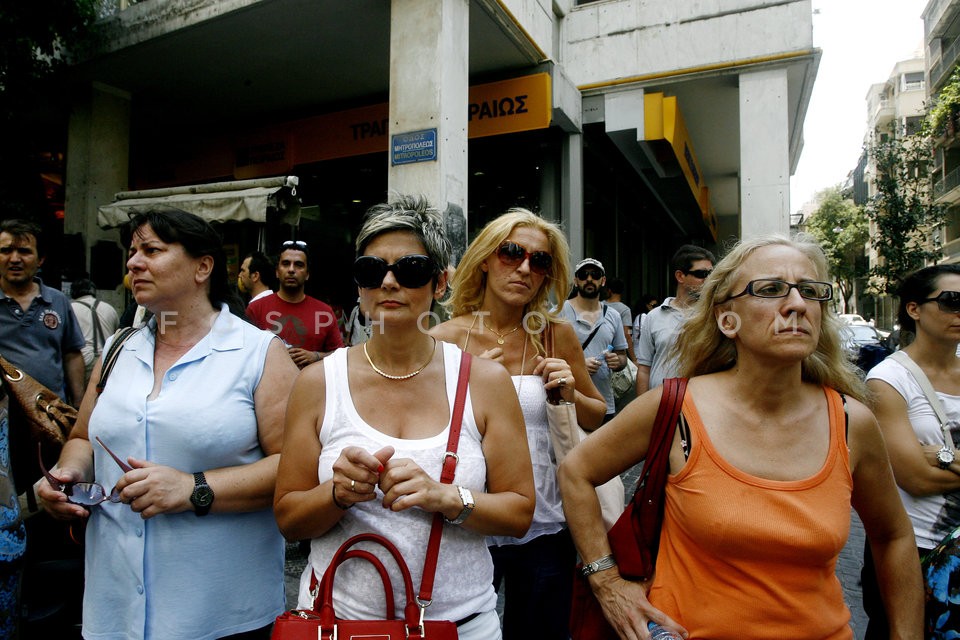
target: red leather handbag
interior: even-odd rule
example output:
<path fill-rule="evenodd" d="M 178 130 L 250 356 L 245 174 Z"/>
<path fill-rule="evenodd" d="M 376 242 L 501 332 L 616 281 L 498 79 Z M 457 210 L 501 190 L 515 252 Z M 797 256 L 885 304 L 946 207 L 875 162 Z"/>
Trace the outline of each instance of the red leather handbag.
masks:
<path fill-rule="evenodd" d="M 664 380 L 664 387 L 656 419 L 651 434 L 647 454 L 634 496 L 614 525 L 608 532 L 608 540 L 621 577 L 631 580 L 644 580 L 652 578 L 658 549 L 663 516 L 666 479 L 669 472 L 669 455 L 681 409 L 687 382 L 686 378 L 672 378 Z M 586 578 L 580 574 L 580 564 L 575 572 L 570 619 L 571 640 L 618 640 L 619 636 L 610 625 Z"/>
<path fill-rule="evenodd" d="M 400 640 L 428 638 L 432 640 L 458 640 L 458 632 L 455 622 L 439 620 L 424 620 L 424 611 L 431 602 L 433 583 L 436 571 L 441 537 L 444 524 L 442 514 L 436 513 L 433 520 L 425 560 L 420 592 L 415 596 L 408 566 L 397 548 L 385 537 L 372 533 L 358 534 L 345 541 L 334 555 L 318 585 L 314 574 L 311 585 L 312 609 L 287 611 L 276 618 L 270 640 Z M 346 620 L 337 617 L 333 605 L 333 584 L 337 568 L 349 558 L 359 558 L 371 562 L 379 573 L 385 589 L 386 601 L 385 620 Z M 444 457 L 440 480 L 444 483 L 451 483 L 454 478 L 457 461 L 456 453 L 459 441 L 471 360 L 470 354 L 464 352 L 461 357 L 461 364 L 446 453 Z M 401 571 L 406 599 L 402 619 L 395 616 L 393 587 L 388 574 L 377 556 L 367 550 L 350 548 L 361 542 L 375 543 L 383 547 L 393 556 Z"/>

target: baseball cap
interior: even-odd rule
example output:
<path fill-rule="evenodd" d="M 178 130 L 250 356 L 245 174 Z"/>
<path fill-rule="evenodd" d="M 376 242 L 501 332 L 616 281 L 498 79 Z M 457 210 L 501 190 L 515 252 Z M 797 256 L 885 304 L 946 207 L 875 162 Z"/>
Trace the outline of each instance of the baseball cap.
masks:
<path fill-rule="evenodd" d="M 598 268 L 602 272 L 605 274 L 605 270 L 601 262 L 595 259 L 591 258 L 586 258 L 577 263 L 574 270 L 575 273 L 579 271 L 582 267 L 587 266 L 594 266 Z"/>

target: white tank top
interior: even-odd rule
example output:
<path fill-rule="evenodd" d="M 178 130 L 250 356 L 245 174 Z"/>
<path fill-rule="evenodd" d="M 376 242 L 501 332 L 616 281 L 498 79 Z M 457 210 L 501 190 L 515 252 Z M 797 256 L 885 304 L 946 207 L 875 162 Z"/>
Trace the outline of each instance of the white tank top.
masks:
<path fill-rule="evenodd" d="M 321 484 L 332 477 L 332 466 L 345 446 L 358 446 L 372 452 L 388 445 L 397 449 L 394 458 L 410 458 L 435 479 L 439 478 L 450 426 L 435 436 L 422 439 L 401 439 L 386 435 L 360 418 L 350 394 L 347 371 L 347 349 L 339 349 L 324 359 L 326 383 L 326 405 L 320 436 L 322 450 L 319 458 L 318 479 Z M 415 508 L 397 512 L 386 510 L 381 506 L 382 492 L 377 488 L 377 499 L 357 504 L 346 512 L 341 520 L 323 536 L 312 540 L 310 558 L 300 582 L 298 608 L 308 608 L 312 603 L 308 592 L 311 568 L 321 578 L 334 553 L 345 540 L 358 533 L 372 532 L 386 537 L 398 547 L 410 570 L 415 594 L 419 591 L 425 555 L 433 514 Z M 444 525 L 431 606 L 426 609 L 426 619 L 460 620 L 474 613 L 494 610 L 497 596 L 492 587 L 493 565 L 483 537 L 463 527 Z M 384 593 L 379 576 L 370 564 L 361 560 L 350 560 L 338 571 L 334 585 L 334 606 L 339 617 L 351 619 L 379 618 L 385 614 Z M 468 387 L 458 450 L 459 458 L 454 483 L 478 492 L 485 492 L 486 466 Z M 462 351 L 454 345 L 442 342 L 449 410 L 453 408 Z M 405 603 L 400 573 L 389 554 L 378 547 L 362 544 L 357 547 L 368 549 L 380 557 L 390 574 L 393 585 L 396 610 L 400 613 Z"/>
<path fill-rule="evenodd" d="M 532 524 L 526 535 L 522 538 L 494 536 L 488 538 L 488 543 L 497 546 L 520 544 L 528 542 L 542 535 L 557 533 L 564 528 L 565 522 L 557 479 L 557 465 L 550 436 L 546 408 L 546 395 L 541 377 L 532 375 L 517 375 L 512 377 L 525 421 L 527 438 L 532 464 L 535 487 L 536 506 Z"/>

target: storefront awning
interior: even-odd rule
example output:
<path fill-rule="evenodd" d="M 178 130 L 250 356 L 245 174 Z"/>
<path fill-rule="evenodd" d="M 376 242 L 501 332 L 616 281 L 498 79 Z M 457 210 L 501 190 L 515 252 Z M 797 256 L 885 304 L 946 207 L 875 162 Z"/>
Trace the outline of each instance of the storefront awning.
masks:
<path fill-rule="evenodd" d="M 281 216 L 284 223 L 297 224 L 299 217 L 299 202 L 296 196 L 297 176 L 282 177 L 137 191 L 121 192 L 115 195 L 115 202 L 100 206 L 98 212 L 98 225 L 104 229 L 120 226 L 129 220 L 130 214 L 152 208 L 177 208 L 197 215 L 212 223 L 247 220 L 266 223 L 268 211 L 274 211 Z"/>

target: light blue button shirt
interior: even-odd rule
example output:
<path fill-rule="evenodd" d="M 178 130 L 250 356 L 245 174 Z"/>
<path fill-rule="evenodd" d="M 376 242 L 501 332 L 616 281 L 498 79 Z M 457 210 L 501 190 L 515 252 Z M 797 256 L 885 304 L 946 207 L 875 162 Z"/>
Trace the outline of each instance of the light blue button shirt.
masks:
<path fill-rule="evenodd" d="M 271 623 L 284 607 L 283 559 L 285 546 L 270 509 L 248 513 L 212 513 L 198 518 L 193 511 L 155 516 L 145 521 L 124 504 L 107 503 L 93 508 L 86 536 L 86 583 L 82 629 L 86 639 L 129 639 L 196 640 L 211 639 L 259 628 Z M 261 378 L 269 342 L 275 337 L 231 315 L 224 305 L 210 333 L 170 368 L 156 400 L 146 400 L 153 386 L 154 334 L 144 329 L 128 340 L 91 417 L 89 432 L 91 443 L 98 435 L 121 459 L 130 456 L 173 467 L 188 473 L 251 463 L 265 457 L 259 444 L 253 394 Z M 109 489 L 123 472 L 99 445 L 94 443 L 95 479 Z"/>

